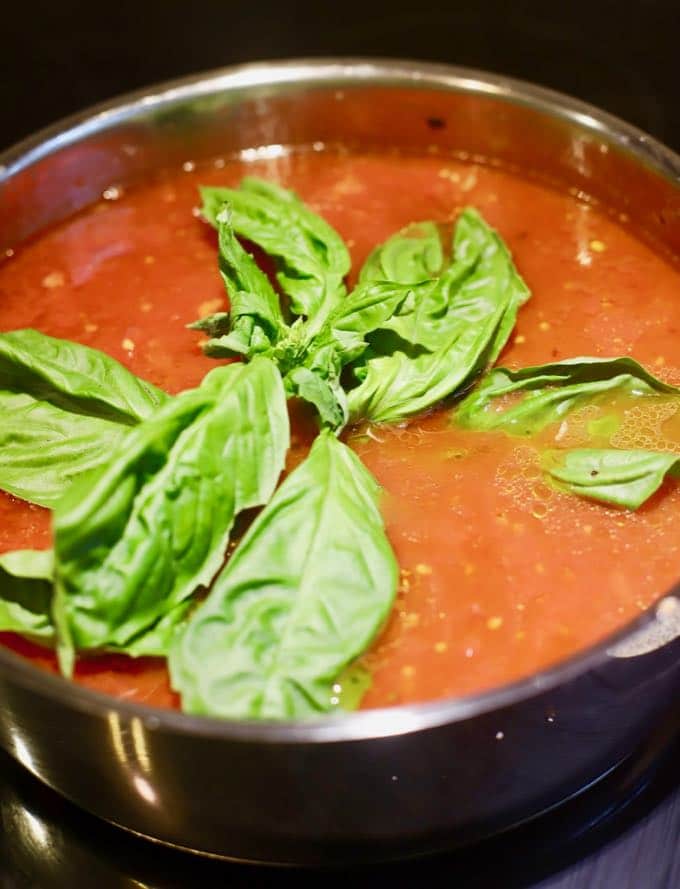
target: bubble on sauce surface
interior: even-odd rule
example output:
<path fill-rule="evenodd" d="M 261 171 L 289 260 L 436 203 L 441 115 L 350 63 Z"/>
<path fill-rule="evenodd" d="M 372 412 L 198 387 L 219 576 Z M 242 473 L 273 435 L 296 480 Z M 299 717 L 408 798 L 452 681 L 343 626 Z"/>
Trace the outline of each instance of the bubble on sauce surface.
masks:
<path fill-rule="evenodd" d="M 555 438 L 555 443 L 562 448 L 573 448 L 585 445 L 589 439 L 589 433 L 588 426 L 590 422 L 598 418 L 601 412 L 597 405 L 591 404 L 575 409 L 560 425 Z"/>
<path fill-rule="evenodd" d="M 659 452 L 680 453 L 680 441 L 669 437 L 663 429 L 665 423 L 677 414 L 679 409 L 678 403 L 654 398 L 649 398 L 625 411 L 620 425 L 611 438 L 610 442 L 613 448 L 630 449 L 641 449 Z"/>

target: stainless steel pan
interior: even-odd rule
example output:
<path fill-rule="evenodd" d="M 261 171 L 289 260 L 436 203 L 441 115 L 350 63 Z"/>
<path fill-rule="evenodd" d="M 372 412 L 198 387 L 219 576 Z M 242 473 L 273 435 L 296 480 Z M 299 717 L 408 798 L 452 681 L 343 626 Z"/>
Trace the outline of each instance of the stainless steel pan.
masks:
<path fill-rule="evenodd" d="M 6 650 L 0 648 L 0 742 L 36 776 L 88 810 L 123 827 L 170 844 L 242 860 L 314 864 L 377 859 L 420 853 L 468 842 L 534 816 L 595 782 L 622 761 L 656 728 L 677 725 L 680 690 L 680 640 L 677 636 L 680 601 L 672 592 L 633 625 L 557 667 L 495 691 L 466 698 L 352 714 L 308 723 L 279 724 L 218 722 L 116 701 L 45 674 Z M 253 65 L 204 74 L 130 95 L 63 122 L 0 155 L 0 249 L 9 247 L 98 198 L 107 185 L 129 182 L 162 165 L 277 146 L 318 148 L 330 144 L 481 157 L 519 168 L 599 200 L 625 215 L 662 249 L 680 255 L 680 158 L 643 133 L 593 108 L 560 95 L 494 75 L 420 63 L 361 60 L 318 60 Z"/>

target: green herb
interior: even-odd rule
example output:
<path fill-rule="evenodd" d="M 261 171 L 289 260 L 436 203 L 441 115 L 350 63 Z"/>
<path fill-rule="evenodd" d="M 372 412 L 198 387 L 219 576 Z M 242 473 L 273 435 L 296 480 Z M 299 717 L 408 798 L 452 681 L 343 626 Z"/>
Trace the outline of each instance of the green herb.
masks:
<path fill-rule="evenodd" d="M 635 510 L 657 491 L 667 474 L 680 478 L 680 455 L 637 450 L 595 449 L 578 449 L 565 452 L 548 452 L 545 457 L 544 467 L 551 477 L 569 492 L 582 496 Z"/>
<path fill-rule="evenodd" d="M 219 257 L 220 272 L 230 295 L 230 311 L 216 314 L 196 322 L 190 327 L 207 332 L 212 339 L 203 347 L 207 354 L 216 357 L 241 356 L 248 359 L 271 350 L 281 337 L 285 335 L 286 328 L 277 296 L 266 275 L 260 270 L 252 256 L 246 252 L 237 239 L 232 226 L 232 214 L 226 206 L 214 221 L 218 229 Z"/>
<path fill-rule="evenodd" d="M 51 551 L 41 551 L 23 550 L 0 555 L 0 631 L 16 632 L 36 641 L 47 643 L 53 640 L 54 630 L 50 616 L 52 594 L 53 556 Z"/>
<path fill-rule="evenodd" d="M 237 234 L 256 244 L 277 262 L 277 278 L 282 290 L 290 299 L 290 308 L 293 314 L 309 319 L 311 336 L 319 330 L 329 312 L 345 295 L 343 280 L 350 268 L 350 258 L 344 243 L 335 230 L 319 216 L 306 207 L 293 192 L 254 177 L 245 177 L 237 189 L 207 187 L 201 189 L 204 216 L 215 226 L 225 204 L 229 205 L 232 227 Z"/>
<path fill-rule="evenodd" d="M 234 518 L 240 511 L 265 503 L 275 488 L 290 440 L 284 392 L 278 372 L 271 362 L 260 358 L 248 365 L 234 364 L 211 371 L 198 389 L 182 393 L 157 410 L 153 416 L 130 431 L 105 466 L 75 483 L 56 507 L 54 517 L 57 588 L 55 610 L 63 669 L 69 673 L 74 649 L 124 648 L 183 603 L 199 586 L 209 584 L 222 563 Z"/>
<path fill-rule="evenodd" d="M 117 651 L 131 657 L 153 656 L 158 657 L 167 657 L 174 639 L 195 603 L 191 598 L 183 601 L 165 614 L 150 627 L 128 641 L 123 645 L 118 647 L 111 645 L 106 650 Z"/>
<path fill-rule="evenodd" d="M 100 464 L 117 445 L 130 427 L 110 421 L 66 411 L 22 393 L 0 391 L 0 488 L 24 500 L 46 507 L 54 506 L 76 477 Z"/>
<path fill-rule="evenodd" d="M 313 242 L 289 216 L 291 207 L 299 215 L 303 206 L 292 193 L 247 179 L 240 189 L 204 189 L 204 214 L 218 227 L 221 268 L 235 308 L 197 323 L 212 336 L 205 351 L 216 357 L 264 353 L 280 367 L 288 392 L 314 403 L 325 426 L 338 430 L 349 420 L 392 421 L 419 412 L 466 385 L 475 375 L 496 359 L 514 325 L 517 309 L 529 296 L 502 241 L 471 208 L 462 213 L 454 230 L 454 262 L 448 262 L 440 228 L 433 221 L 414 224 L 375 249 L 363 267 L 357 288 L 345 299 L 342 278 L 349 268 L 346 252 L 338 249 L 339 237 L 314 215 L 304 217 L 309 227 L 322 233 Z M 284 264 L 278 280 L 290 296 L 293 313 L 307 316 L 285 325 L 280 315 L 260 308 L 273 306 L 275 296 L 268 281 L 239 271 L 254 260 L 235 245 L 234 231 L 254 241 Z M 353 386 L 346 397 L 342 369 L 353 363 Z M 301 303 L 300 296 L 310 288 L 315 297 Z"/>
<path fill-rule="evenodd" d="M 432 279 L 440 274 L 444 265 L 445 253 L 442 242 L 441 227 L 431 221 L 411 224 L 374 249 L 364 264 L 360 273 L 360 282 L 388 281 L 406 284 L 413 284 Z"/>
<path fill-rule="evenodd" d="M 466 209 L 460 216 L 455 227 L 453 248 L 454 258 L 437 279 L 415 284 L 412 279 L 435 265 L 439 259 L 431 257 L 432 227 L 423 228 L 423 257 L 415 262 L 413 238 L 406 238 L 404 247 L 409 260 L 403 265 L 410 280 L 396 283 L 411 285 L 392 315 L 380 323 L 369 337 L 369 348 L 353 369 L 359 385 L 348 393 L 350 416 L 353 420 L 368 419 L 377 422 L 390 422 L 421 411 L 468 385 L 475 376 L 496 360 L 514 325 L 518 308 L 530 295 L 514 267 L 509 252 L 499 237 L 473 209 Z M 380 262 L 373 256 L 364 280 L 380 270 L 394 271 L 399 267 L 394 260 Z M 396 248 L 392 239 L 384 248 L 394 252 Z"/>
<path fill-rule="evenodd" d="M 371 672 L 359 662 L 353 662 L 339 676 L 333 687 L 334 698 L 337 698 L 337 705 L 341 710 L 350 711 L 358 709 L 365 694 L 371 688 L 373 680 Z M 339 686 L 339 692 L 335 692 Z"/>
<path fill-rule="evenodd" d="M 47 336 L 34 330 L 27 329 L 0 334 L 0 389 L 27 394 L 39 401 L 45 401 L 66 411 L 98 417 L 132 426 L 151 415 L 168 397 L 165 393 L 134 375 L 111 357 L 99 351 L 80 344 Z"/>
<path fill-rule="evenodd" d="M 194 613 L 171 651 L 169 662 L 173 685 L 181 694 L 184 711 L 233 718 L 279 719 L 314 716 L 334 709 L 332 685 L 343 669 L 367 647 L 386 618 L 395 596 L 398 570 L 377 505 L 379 486 L 353 453 L 326 430 L 315 441 L 309 456 L 286 480 L 246 534 L 206 600 Z"/>
<path fill-rule="evenodd" d="M 577 358 L 555 363 L 515 370 L 500 368 L 492 370 L 475 390 L 460 403 L 454 413 L 454 421 L 463 426 L 485 431 L 499 429 L 514 435 L 532 435 L 551 423 L 561 419 L 572 410 L 590 402 L 597 396 L 604 394 L 652 395 L 656 393 L 669 393 L 680 394 L 680 390 L 657 379 L 630 357 L 612 359 Z M 509 403 L 500 410 L 498 400 L 506 398 Z"/>
<path fill-rule="evenodd" d="M 240 355 L 248 359 L 257 354 L 270 358 L 280 370 L 288 395 L 302 398 L 316 407 L 323 424 L 339 430 L 345 423 L 347 415 L 345 394 L 340 384 L 341 360 L 327 327 L 326 318 L 345 296 L 343 278 L 349 268 L 349 257 L 339 236 L 320 218 L 307 209 L 293 193 L 254 179 L 244 179 L 240 189 L 203 189 L 204 214 L 218 229 L 221 273 L 230 295 L 231 311 L 214 315 L 195 323 L 192 327 L 206 331 L 212 337 L 204 347 L 206 354 L 219 358 Z M 292 312 L 300 316 L 286 324 L 277 296 L 268 279 L 236 239 L 235 232 L 257 243 L 278 260 L 280 285 L 289 298 Z"/>
<path fill-rule="evenodd" d="M 0 488 L 22 499 L 48 507 L 54 505 L 76 477 L 96 466 L 115 448 L 130 427 L 148 416 L 168 398 L 164 393 L 138 378 L 109 356 L 84 346 L 43 335 L 31 329 L 0 334 Z"/>

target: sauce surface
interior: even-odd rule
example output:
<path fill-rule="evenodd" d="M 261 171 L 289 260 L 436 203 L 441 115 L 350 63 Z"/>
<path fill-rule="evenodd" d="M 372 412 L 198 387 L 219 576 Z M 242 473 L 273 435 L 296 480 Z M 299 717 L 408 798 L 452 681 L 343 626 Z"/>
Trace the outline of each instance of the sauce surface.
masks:
<path fill-rule="evenodd" d="M 361 155 L 319 152 L 248 163 L 219 160 L 212 165 L 159 176 L 127 193 L 112 187 L 103 201 L 0 260 L 0 331 L 29 327 L 104 350 L 141 376 L 172 393 L 196 385 L 215 363 L 200 352 L 200 334 L 185 328 L 190 321 L 228 306 L 217 268 L 216 236 L 197 215 L 198 184 L 237 184 L 244 174 L 260 175 L 290 187 L 339 230 L 350 248 L 355 273 L 373 246 L 403 226 L 419 219 L 454 220 L 462 206 L 474 205 L 506 241 L 533 297 L 520 311 L 515 331 L 499 362 L 516 368 L 570 357 L 631 355 L 668 382 L 680 383 L 676 342 L 680 324 L 680 272 L 627 230 L 625 222 L 571 196 L 497 169 L 430 156 Z M 346 437 L 384 487 L 383 513 L 402 570 L 397 602 L 387 626 L 364 658 L 374 680 L 361 706 L 371 707 L 481 691 L 528 675 L 578 651 L 633 618 L 676 581 L 680 573 L 680 540 L 673 526 L 680 507 L 680 486 L 671 480 L 635 514 L 603 506 L 555 491 L 541 479 L 533 450 L 525 441 L 497 433 L 477 433 L 456 428 L 447 409 L 402 425 L 350 431 Z M 103 656 L 79 660 L 75 681 L 110 694 L 160 706 L 178 706 L 161 660 Z M 0 493 L 0 551 L 50 546 L 49 512 Z M 629 446 L 646 447 L 653 441 L 680 452 L 680 419 L 672 406 L 643 408 L 629 420 Z M 53 654 L 10 634 L 0 634 L 1 641 L 46 669 L 57 672 Z M 309 425 L 294 418 L 292 463 L 302 458 L 310 441 Z M 579 412 L 571 417 L 569 433 L 578 442 Z M 623 404 L 622 415 L 639 408 Z"/>

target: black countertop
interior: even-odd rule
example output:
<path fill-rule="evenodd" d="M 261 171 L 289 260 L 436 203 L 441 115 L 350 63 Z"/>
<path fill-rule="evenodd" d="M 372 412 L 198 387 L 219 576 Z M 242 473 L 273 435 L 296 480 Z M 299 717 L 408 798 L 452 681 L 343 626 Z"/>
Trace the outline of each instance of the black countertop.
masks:
<path fill-rule="evenodd" d="M 482 68 L 534 81 L 575 95 L 627 119 L 680 150 L 680 105 L 678 101 L 678 0 L 641 0 L 628 6 L 612 0 L 574 0 L 558 5 L 525 0 L 487 0 L 483 3 L 398 2 L 298 0 L 294 3 L 185 0 L 120 0 L 115 4 L 95 4 L 81 0 L 40 1 L 29 4 L 14 3 L 0 12 L 0 148 L 84 106 L 150 83 L 204 69 L 246 61 L 294 56 L 367 55 L 417 58 Z M 304 875 L 198 861 L 129 836 L 82 813 L 40 785 L 2 753 L 0 759 L 0 886 L 10 889 L 50 889 L 54 887 L 200 887 L 236 886 L 375 885 L 389 879 L 394 886 L 445 885 L 451 889 L 680 889 L 680 746 L 671 740 L 654 738 L 646 748 L 581 798 L 532 824 L 469 851 L 424 862 L 349 874 Z"/>

